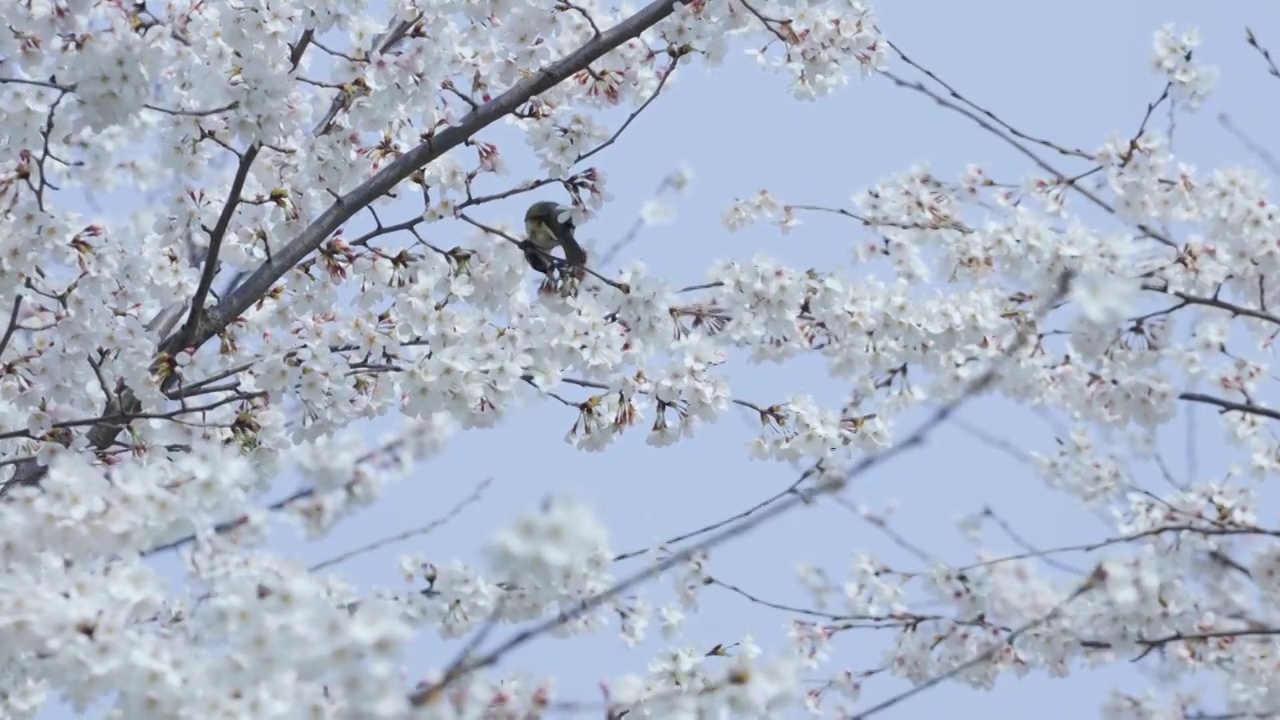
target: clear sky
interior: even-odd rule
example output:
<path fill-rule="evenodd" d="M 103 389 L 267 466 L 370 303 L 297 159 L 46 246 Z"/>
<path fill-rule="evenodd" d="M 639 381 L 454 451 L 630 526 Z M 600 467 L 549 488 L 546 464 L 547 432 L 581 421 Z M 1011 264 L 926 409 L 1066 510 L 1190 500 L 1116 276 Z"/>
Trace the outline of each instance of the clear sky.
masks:
<path fill-rule="evenodd" d="M 765 252 L 795 267 L 841 268 L 849 273 L 851 244 L 865 236 L 855 223 L 813 216 L 787 237 L 765 224 L 731 235 L 719 219 L 733 199 L 766 187 L 789 202 L 848 207 L 851 194 L 916 162 L 927 162 L 940 177 L 956 178 L 967 162 L 982 163 L 994 178 L 1016 182 L 1029 170 L 1025 161 L 967 120 L 880 78 L 857 80 L 831 97 L 804 103 L 787 96 L 784 79 L 756 68 L 748 56 L 733 54 L 726 66 L 709 73 L 695 62 L 682 68 L 664 94 L 599 160 L 615 200 L 579 231 L 599 251 L 623 235 L 664 174 L 685 162 L 695 171 L 691 190 L 676 200 L 676 221 L 646 230 L 617 262 L 637 256 L 677 285 L 699 282 L 711 261 Z M 1111 133 L 1131 134 L 1163 84 L 1150 70 L 1151 34 L 1164 21 L 1201 26 L 1203 58 L 1223 69 L 1219 85 L 1199 114 L 1180 119 L 1174 148 L 1202 169 L 1250 156 L 1216 121 L 1222 111 L 1263 145 L 1280 148 L 1275 112 L 1280 85 L 1244 41 L 1246 24 L 1280 49 L 1280 5 L 1261 2 L 1046 2 L 898 0 L 875 3 L 884 30 L 905 52 L 1017 128 L 1072 146 L 1093 150 Z M 797 473 L 786 465 L 749 460 L 744 448 L 755 429 L 736 409 L 691 440 L 660 450 L 644 445 L 644 427 L 597 455 L 578 452 L 561 439 L 576 419 L 566 407 L 530 396 L 528 405 L 495 429 L 459 433 L 446 450 L 388 491 L 376 507 L 342 524 L 329 538 L 306 546 L 280 532 L 279 548 L 318 560 L 438 516 L 492 477 L 484 496 L 447 526 L 424 538 L 389 547 L 333 569 L 364 585 L 400 586 L 396 558 L 413 549 L 442 564 L 456 557 L 480 563 L 479 547 L 505 522 L 555 489 L 590 498 L 608 522 L 615 551 L 632 550 L 733 515 L 791 483 Z M 845 492 L 849 499 L 875 507 L 898 500 L 892 527 L 915 543 L 953 562 L 972 559 L 952 520 L 988 504 L 1037 546 L 1097 540 L 1110 529 L 1062 495 L 1045 489 L 1024 465 L 950 427 L 923 447 L 871 473 Z M 818 502 L 712 553 L 709 574 L 772 601 L 809 605 L 793 574 L 797 562 L 814 563 L 843 579 L 854 551 L 869 551 L 892 565 L 917 565 L 875 529 L 835 504 Z M 1138 666 L 1123 663 L 1065 680 L 1002 677 L 993 693 L 945 684 L 883 715 L 907 720 L 942 716 L 1092 718 L 1109 686 L 1137 690 L 1149 681 Z M 612 632 L 595 638 L 547 639 L 520 649 L 501 666 L 557 676 L 560 699 L 597 701 L 600 678 L 641 671 L 665 642 L 652 625 L 649 641 L 629 651 Z M 680 643 L 702 648 L 736 641 L 748 630 L 766 650 L 785 643 L 786 615 L 709 586 Z M 836 408 L 848 393 L 810 358 L 778 366 L 728 366 L 735 395 L 766 406 L 805 391 Z M 1054 430 L 1031 413 L 999 401 L 969 405 L 961 416 L 1023 449 L 1051 449 Z M 888 635 L 840 634 L 830 663 L 812 677 L 876 666 Z M 457 648 L 424 635 L 409 659 L 416 671 L 447 665 Z M 516 181 L 537 173 L 522 144 L 500 129 L 481 137 L 502 142 Z M 477 220 L 517 222 L 527 199 L 478 208 Z M 1217 429 L 1202 438 L 1201 473 L 1220 473 Z M 429 232 L 447 247 L 471 236 L 460 222 L 432 225 Z M 903 681 L 877 678 L 867 683 L 864 698 L 872 703 L 905 688 Z M 672 598 L 666 583 L 646 586 L 655 603 Z M 1181 421 L 1167 431 L 1174 447 L 1185 437 Z M 632 560 L 617 570 L 621 577 L 643 566 Z M 1159 475 L 1149 466 L 1142 469 L 1154 488 Z M 899 62 L 893 71 L 914 78 Z M 993 535 L 993 547 L 1010 547 Z"/>

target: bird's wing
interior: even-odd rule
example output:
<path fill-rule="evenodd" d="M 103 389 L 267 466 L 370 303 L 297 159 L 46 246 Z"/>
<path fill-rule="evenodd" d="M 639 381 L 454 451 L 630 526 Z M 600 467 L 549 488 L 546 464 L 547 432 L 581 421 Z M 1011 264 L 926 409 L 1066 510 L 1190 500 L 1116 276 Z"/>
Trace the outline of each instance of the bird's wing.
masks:
<path fill-rule="evenodd" d="M 575 239 L 572 225 L 566 228 L 557 230 L 557 239 L 564 251 L 566 263 L 572 266 L 580 266 L 585 264 L 587 258 L 584 250 Z"/>
<path fill-rule="evenodd" d="M 576 228 L 569 209 L 559 205 L 555 211 L 554 221 L 548 225 L 556 237 L 557 243 L 564 249 L 566 263 L 572 266 L 580 266 L 585 264 L 587 257 L 585 252 L 576 240 L 575 233 Z M 563 217 L 563 222 L 559 219 Z"/>
<path fill-rule="evenodd" d="M 524 250 L 524 256 L 527 262 L 533 270 L 540 273 L 547 274 L 551 268 L 550 261 L 546 258 L 536 249 L 531 247 Z"/>

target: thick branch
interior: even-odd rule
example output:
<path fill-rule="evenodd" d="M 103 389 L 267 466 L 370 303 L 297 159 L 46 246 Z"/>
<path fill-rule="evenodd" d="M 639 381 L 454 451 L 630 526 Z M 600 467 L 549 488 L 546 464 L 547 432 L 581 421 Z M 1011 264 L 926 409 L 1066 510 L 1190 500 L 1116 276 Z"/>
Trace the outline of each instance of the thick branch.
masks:
<path fill-rule="evenodd" d="M 206 313 L 190 333 L 187 326 L 166 338 L 160 345 L 159 357 L 172 356 L 185 348 L 198 348 L 221 331 L 266 294 L 272 285 L 354 215 L 399 183 L 489 125 L 509 114 L 529 99 L 553 87 L 625 42 L 638 36 L 671 14 L 678 0 L 656 0 L 637 13 L 597 36 L 572 53 L 515 85 L 498 97 L 478 107 L 462 119 L 458 125 L 445 129 L 385 166 L 379 173 L 337 200 L 334 204 Z M 34 460 L 19 467 L 13 479 L 23 484 L 34 484 L 43 474 L 43 467 Z M 94 447 L 105 447 L 120 431 L 120 427 L 98 424 L 89 432 Z M 121 394 L 121 407 L 108 407 L 107 415 L 137 411 L 137 400 L 127 388 Z M 402 22 L 395 26 L 388 37 L 378 39 L 383 45 L 399 38 L 412 27 L 412 23 Z M 197 304 L 192 310 L 194 318 L 203 309 Z"/>
<path fill-rule="evenodd" d="M 343 196 L 261 266 L 225 299 L 210 311 L 194 337 L 171 336 L 162 346 L 162 350 L 172 355 L 183 346 L 199 346 L 223 329 L 260 299 L 285 273 L 309 254 L 359 210 L 383 195 L 399 183 L 489 125 L 512 112 L 530 98 L 553 87 L 628 40 L 634 38 L 672 13 L 677 0 L 656 0 L 639 12 L 588 42 L 574 52 L 515 85 L 501 95 L 466 115 L 459 123 L 435 135 L 390 163 L 374 176 Z"/>

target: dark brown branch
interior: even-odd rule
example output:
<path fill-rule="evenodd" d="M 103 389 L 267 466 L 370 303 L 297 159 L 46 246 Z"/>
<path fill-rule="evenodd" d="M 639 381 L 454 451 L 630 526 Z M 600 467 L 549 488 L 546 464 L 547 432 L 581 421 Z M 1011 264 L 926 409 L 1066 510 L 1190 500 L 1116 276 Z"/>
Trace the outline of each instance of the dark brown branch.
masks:
<path fill-rule="evenodd" d="M 312 41 L 314 37 L 314 29 L 307 29 L 302 34 L 297 42 L 291 45 L 290 60 L 291 72 L 297 69 L 309 45 Z"/>
<path fill-rule="evenodd" d="M 15 297 L 8 324 L 0 341 L 0 356 L 6 350 L 11 339 L 18 326 L 17 319 L 24 299 L 23 295 L 19 294 Z"/>
<path fill-rule="evenodd" d="M 1233 123 L 1229 115 L 1225 112 L 1220 112 L 1217 117 L 1218 122 L 1226 131 L 1240 142 L 1250 154 L 1274 174 L 1280 175 L 1280 164 L 1270 150 L 1261 145 Z"/>
<path fill-rule="evenodd" d="M 1238 412 L 1266 417 L 1275 420 L 1280 420 L 1280 412 L 1266 407 L 1248 403 L 1242 403 L 1231 401 L 1201 393 L 1187 392 L 1178 395 L 1179 399 L 1211 405 L 1221 408 L 1223 413 L 1228 412 Z"/>
<path fill-rule="evenodd" d="M 359 556 L 398 542 L 428 534 L 452 520 L 470 505 L 479 501 L 483 493 L 492 482 L 492 478 L 486 478 L 473 489 L 472 493 L 451 508 L 448 512 L 424 525 L 389 536 L 381 538 L 365 545 L 349 550 L 333 557 L 310 566 L 308 572 L 315 572 L 342 563 Z"/>
<path fill-rule="evenodd" d="M 241 194 L 250 169 L 260 150 L 260 145 L 254 143 L 242 155 L 226 201 L 215 227 L 209 232 L 210 240 L 200 281 L 191 302 L 190 314 L 187 321 L 170 346 L 174 351 L 190 343 L 198 347 L 207 337 L 201 338 L 200 342 L 192 342 L 201 331 L 200 326 L 205 314 L 205 303 L 218 270 L 218 256 L 222 244 L 241 199 Z"/>
<path fill-rule="evenodd" d="M 503 199 L 528 192 L 546 185 L 562 181 L 557 178 L 543 178 L 532 181 L 528 181 L 508 190 L 488 195 L 471 197 L 458 205 L 459 209 Z"/>
<path fill-rule="evenodd" d="M 1268 66 L 1268 73 L 1274 77 L 1280 78 L 1280 69 L 1268 49 L 1263 47 L 1258 41 L 1252 29 L 1246 27 L 1246 43 L 1260 54 Z"/>
<path fill-rule="evenodd" d="M 1182 302 L 1177 305 L 1155 314 L 1167 314 L 1189 305 L 1197 305 L 1216 308 L 1231 313 L 1233 317 L 1238 316 L 1243 316 L 1265 321 L 1273 324 L 1280 325 L 1280 316 L 1249 308 L 1218 299 L 1191 295 L 1178 291 L 1170 292 L 1156 285 L 1144 284 L 1142 289 L 1150 291 L 1163 293 L 1179 298 Z"/>

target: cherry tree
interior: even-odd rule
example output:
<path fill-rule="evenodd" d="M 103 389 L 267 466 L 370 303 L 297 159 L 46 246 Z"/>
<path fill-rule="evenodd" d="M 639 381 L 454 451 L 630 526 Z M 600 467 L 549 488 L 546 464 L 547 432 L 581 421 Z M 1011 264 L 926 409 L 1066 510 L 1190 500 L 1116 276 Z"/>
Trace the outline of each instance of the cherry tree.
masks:
<path fill-rule="evenodd" d="M 0 307 L 8 310 L 0 346 L 0 707 L 6 717 L 31 717 L 58 700 L 124 717 L 523 717 L 576 713 L 623 717 L 874 716 L 945 682 L 990 688 L 999 678 L 1141 662 L 1173 677 L 1210 677 L 1210 695 L 1117 688 L 1104 709 L 1114 717 L 1262 717 L 1278 714 L 1280 528 L 1262 516 L 1256 495 L 1280 464 L 1267 356 L 1280 326 L 1280 221 L 1256 167 L 1191 168 L 1172 152 L 1172 129 L 1154 118 L 1198 111 L 1218 74 L 1199 62 L 1195 29 L 1163 26 L 1153 34 L 1153 69 L 1163 85 L 1129 134 L 1100 138 L 1093 149 L 1071 148 L 1013 126 L 907 54 L 863 2 L 789 3 L 772 0 L 657 0 L 639 9 L 585 0 L 523 3 L 333 0 L 12 0 L 0 31 Z M 724 212 L 725 233 L 760 222 L 798 233 L 806 216 L 835 214 L 860 230 L 854 271 L 793 268 L 764 255 L 723 259 L 691 286 L 673 282 L 613 248 L 536 278 L 522 256 L 523 229 L 484 220 L 479 207 L 522 207 L 538 190 L 557 190 L 581 225 L 611 201 L 608 154 L 685 64 L 715 67 L 745 50 L 799 100 L 816 100 L 874 75 L 927 98 L 1013 147 L 1029 162 L 1023 177 L 1001 178 L 976 165 L 950 179 L 913 167 L 858 192 L 847 207 L 818 206 L 778 188 L 745 195 Z M 267 529 L 281 518 L 315 539 L 375 505 L 386 485 L 420 467 L 458 431 L 482 432 L 537 401 L 559 405 L 575 419 L 565 441 L 595 453 L 632 434 L 659 448 L 691 441 L 735 406 L 760 424 L 744 441 L 751 457 L 798 469 L 784 489 L 747 509 L 648 549 L 621 552 L 588 502 L 560 494 L 492 532 L 480 565 L 405 554 L 403 587 L 366 589 L 270 547 Z M 1046 485 L 1107 518 L 1110 530 L 1088 545 L 994 553 L 980 545 L 970 565 L 942 563 L 896 534 L 887 516 L 860 506 L 850 482 L 917 449 L 971 399 L 994 395 L 1064 420 L 1056 451 L 1022 455 Z M 796 569 L 810 602 L 801 608 L 734 591 L 793 617 L 787 647 L 766 653 L 750 630 L 711 648 L 674 647 L 603 683 L 596 699 L 561 697 L 512 651 L 606 633 L 631 644 L 696 612 L 713 550 L 814 502 L 846 507 L 921 557 L 908 569 L 856 552 L 843 578 L 808 563 Z M 1160 458 L 1156 434 L 1187 404 L 1213 408 L 1234 462 L 1154 493 L 1132 476 L 1126 457 Z M 802 395 L 767 404 L 725 381 L 730 362 L 784 362 L 816 356 L 849 391 L 847 403 Z M 879 665 L 845 670 L 827 662 L 833 646 L 872 631 L 889 638 Z M 406 662 L 407 647 L 425 633 L 455 640 L 456 651 L 425 668 Z M 1005 519 L 986 511 L 961 519 L 974 538 Z M 371 419 L 403 421 L 393 440 L 370 442 Z M 536 160 L 540 175 L 516 179 L 506 163 L 515 155 Z M 654 607 L 655 578 L 676 590 L 678 603 Z M 1251 31 L 1245 39 L 1273 76 L 1280 68 Z M 157 569 L 158 557 L 181 558 L 180 583 Z M 681 168 L 658 191 L 677 195 L 690 180 Z M 651 202 L 637 227 L 664 219 L 665 205 Z M 1082 568 L 1058 562 L 1068 552 L 1087 558 Z M 284 476 L 305 480 L 282 498 Z M 526 145 L 495 140 L 499 127 Z"/>

